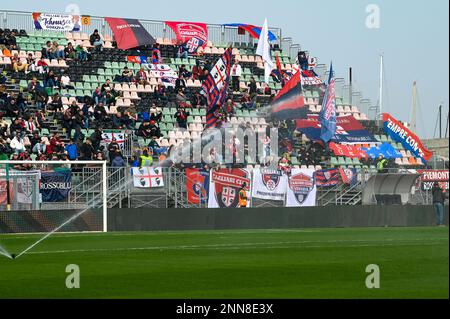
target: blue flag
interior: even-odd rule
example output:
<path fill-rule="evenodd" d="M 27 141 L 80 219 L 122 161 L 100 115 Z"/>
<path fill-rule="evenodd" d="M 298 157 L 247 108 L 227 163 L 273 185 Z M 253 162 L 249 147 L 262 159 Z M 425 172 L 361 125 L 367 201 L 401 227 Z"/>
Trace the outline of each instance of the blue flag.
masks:
<path fill-rule="evenodd" d="M 335 134 L 336 130 L 336 108 L 335 85 L 334 76 L 332 67 L 331 63 L 330 68 L 327 90 L 326 88 L 321 111 L 319 115 L 319 119 L 321 126 L 321 130 L 320 139 L 326 143 L 327 143 L 332 139 Z"/>

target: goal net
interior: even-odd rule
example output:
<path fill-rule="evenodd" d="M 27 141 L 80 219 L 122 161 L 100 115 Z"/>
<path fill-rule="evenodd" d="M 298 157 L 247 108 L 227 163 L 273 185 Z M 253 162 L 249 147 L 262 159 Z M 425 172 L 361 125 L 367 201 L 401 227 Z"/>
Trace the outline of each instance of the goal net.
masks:
<path fill-rule="evenodd" d="M 0 233 L 31 233 L 68 232 L 107 231 L 107 171 L 106 162 L 102 161 L 0 161 Z"/>

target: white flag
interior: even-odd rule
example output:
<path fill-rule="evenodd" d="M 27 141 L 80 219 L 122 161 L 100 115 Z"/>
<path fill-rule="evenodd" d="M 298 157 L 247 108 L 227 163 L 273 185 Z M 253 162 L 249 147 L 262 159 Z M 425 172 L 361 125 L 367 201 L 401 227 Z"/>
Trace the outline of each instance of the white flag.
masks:
<path fill-rule="evenodd" d="M 261 56 L 264 62 L 265 70 L 265 83 L 268 84 L 269 82 L 270 75 L 274 67 L 274 63 L 272 60 L 270 45 L 269 41 L 268 26 L 267 19 L 265 19 L 264 24 L 261 31 L 256 52 L 257 55 Z"/>
<path fill-rule="evenodd" d="M 139 188 L 147 188 L 162 187 L 164 186 L 164 182 L 161 168 L 157 167 L 132 167 L 133 175 L 133 181 L 134 187 Z"/>

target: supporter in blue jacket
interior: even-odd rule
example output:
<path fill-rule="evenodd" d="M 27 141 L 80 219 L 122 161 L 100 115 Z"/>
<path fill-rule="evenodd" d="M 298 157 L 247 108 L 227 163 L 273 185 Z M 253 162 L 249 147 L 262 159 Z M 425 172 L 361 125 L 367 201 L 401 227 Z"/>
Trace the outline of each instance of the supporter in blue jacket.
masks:
<path fill-rule="evenodd" d="M 71 139 L 69 143 L 65 146 L 65 150 L 67 153 L 69 160 L 76 160 L 78 157 L 78 152 L 77 145 L 75 144 L 73 139 Z"/>
<path fill-rule="evenodd" d="M 120 150 L 117 150 L 112 161 L 111 166 L 114 167 L 125 167 L 126 165 L 125 161 L 122 156 Z"/>

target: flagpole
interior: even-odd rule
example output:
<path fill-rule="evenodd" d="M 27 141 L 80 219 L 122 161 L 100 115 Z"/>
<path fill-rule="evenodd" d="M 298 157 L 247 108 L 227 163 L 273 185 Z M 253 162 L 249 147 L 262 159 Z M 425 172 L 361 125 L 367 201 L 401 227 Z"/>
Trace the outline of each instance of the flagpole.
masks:
<path fill-rule="evenodd" d="M 382 105 L 383 93 L 383 54 L 381 54 L 380 57 L 380 70 L 379 89 L 379 119 L 382 120 L 382 109 L 383 103 Z"/>

